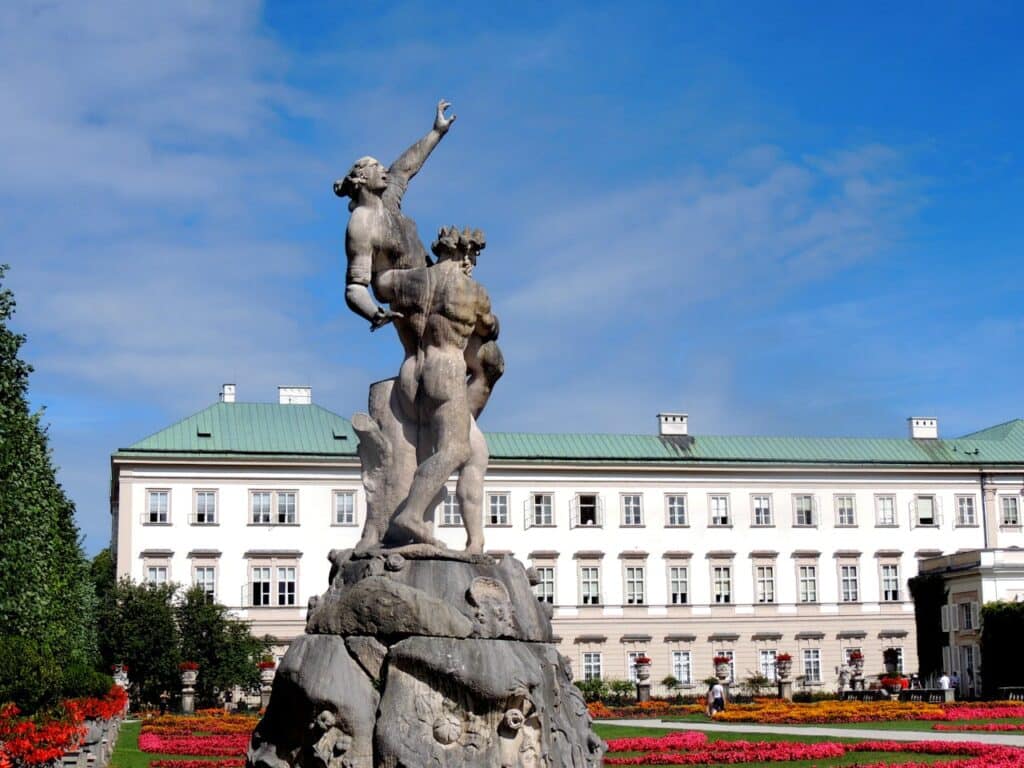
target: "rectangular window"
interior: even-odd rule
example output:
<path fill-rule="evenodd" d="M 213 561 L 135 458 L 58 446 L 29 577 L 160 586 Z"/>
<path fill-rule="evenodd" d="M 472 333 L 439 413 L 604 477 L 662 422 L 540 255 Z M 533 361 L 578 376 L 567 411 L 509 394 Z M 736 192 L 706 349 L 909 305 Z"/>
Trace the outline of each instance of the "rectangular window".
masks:
<path fill-rule="evenodd" d="M 496 493 L 488 495 L 488 521 L 489 525 L 498 526 L 506 526 L 510 524 L 509 515 L 509 499 L 508 494 L 502 493 Z"/>
<path fill-rule="evenodd" d="M 672 675 L 683 685 L 693 685 L 692 662 L 691 651 L 672 651 Z"/>
<path fill-rule="evenodd" d="M 211 490 L 205 490 L 203 491 L 197 491 L 195 495 L 195 513 L 194 520 L 195 524 L 216 524 L 216 492 Z"/>
<path fill-rule="evenodd" d="M 296 504 L 296 492 L 292 491 L 277 491 L 277 524 L 295 524 L 297 521 Z"/>
<path fill-rule="evenodd" d="M 356 526 L 355 492 L 351 491 L 338 491 L 334 493 L 334 524 L 344 526 Z"/>
<path fill-rule="evenodd" d="M 802 527 L 810 527 L 814 525 L 814 512 L 813 497 L 810 495 L 803 494 L 794 496 L 794 525 Z"/>
<path fill-rule="evenodd" d="M 837 526 L 846 527 L 852 527 L 856 525 L 856 520 L 854 502 L 854 497 L 851 495 L 838 495 L 835 497 L 836 513 L 836 522 Z"/>
<path fill-rule="evenodd" d="M 1001 504 L 1001 525 L 1006 526 L 1020 526 L 1019 506 L 1017 497 L 1009 496 L 1004 496 L 1000 498 Z"/>
<path fill-rule="evenodd" d="M 160 585 L 165 585 L 168 581 L 168 566 L 148 566 L 146 570 L 146 580 L 149 584 Z"/>
<path fill-rule="evenodd" d="M 169 521 L 169 491 L 165 490 L 152 490 L 147 492 L 147 522 L 151 524 L 167 524 Z"/>
<path fill-rule="evenodd" d="M 840 565 L 840 597 L 842 602 L 859 602 L 859 574 L 857 565 Z"/>
<path fill-rule="evenodd" d="M 277 599 L 277 605 L 282 606 L 292 606 L 296 604 L 296 567 L 277 567 L 278 594 Z"/>
<path fill-rule="evenodd" d="M 756 592 L 757 603 L 775 603 L 775 579 L 774 566 L 756 566 L 755 570 Z"/>
<path fill-rule="evenodd" d="M 803 649 L 803 664 L 805 681 L 816 683 L 821 682 L 821 658 L 819 649 Z"/>
<path fill-rule="evenodd" d="M 957 496 L 957 518 L 956 522 L 957 526 L 976 526 L 975 501 L 974 496 Z"/>
<path fill-rule="evenodd" d="M 444 526 L 463 526 L 463 521 L 460 505 L 458 500 L 454 493 L 446 490 L 444 499 L 441 504 L 441 524 Z"/>
<path fill-rule="evenodd" d="M 726 604 L 731 602 L 731 566 L 714 566 L 712 569 L 712 575 L 714 598 L 714 602 L 718 604 Z"/>
<path fill-rule="evenodd" d="M 600 588 L 600 570 L 598 566 L 582 566 L 580 569 L 580 586 L 581 600 L 583 605 L 601 605 Z"/>
<path fill-rule="evenodd" d="M 730 525 L 729 505 L 729 497 L 726 495 L 713 495 L 709 497 L 710 515 L 710 526 L 726 526 Z"/>
<path fill-rule="evenodd" d="M 585 652 L 582 654 L 583 660 L 583 679 L 586 681 L 600 679 L 602 676 L 602 660 L 601 653 L 597 652 Z"/>
<path fill-rule="evenodd" d="M 631 651 L 627 652 L 627 674 L 629 681 L 634 683 L 638 682 L 636 666 L 636 659 L 647 656 L 646 651 L 641 650 L 639 651 Z"/>
<path fill-rule="evenodd" d="M 197 566 L 194 570 L 194 585 L 200 587 L 204 592 L 211 603 L 215 600 L 216 582 L 215 566 Z"/>
<path fill-rule="evenodd" d="M 642 526 L 643 522 L 641 496 L 638 494 L 626 494 L 621 497 L 622 509 L 623 526 Z"/>
<path fill-rule="evenodd" d="M 575 522 L 576 526 L 597 526 L 601 525 L 601 518 L 599 512 L 599 500 L 597 494 L 577 494 L 575 501 L 577 518 Z"/>
<path fill-rule="evenodd" d="M 897 526 L 896 507 L 896 501 L 895 496 L 890 495 L 876 496 L 877 520 L 878 526 Z"/>
<path fill-rule="evenodd" d="M 552 494 L 533 494 L 531 499 L 532 503 L 532 525 L 537 526 L 551 526 L 554 524 Z"/>
<path fill-rule="evenodd" d="M 538 583 L 534 588 L 535 595 L 540 602 L 554 604 L 555 588 L 555 570 L 553 566 L 542 566 L 535 568 L 538 578 Z"/>
<path fill-rule="evenodd" d="M 968 631 L 975 629 L 974 622 L 974 612 L 972 602 L 958 604 L 957 607 L 959 614 L 959 627 L 961 630 Z"/>
<path fill-rule="evenodd" d="M 896 666 L 896 673 L 902 675 L 904 670 L 903 653 L 902 647 L 898 648 L 889 647 L 884 653 L 887 652 L 894 654 Z"/>
<path fill-rule="evenodd" d="M 252 581 L 252 606 L 269 606 L 271 599 L 271 567 L 254 567 L 251 569 Z"/>
<path fill-rule="evenodd" d="M 817 603 L 817 566 L 809 565 L 802 565 L 798 567 L 799 593 L 799 601 L 802 603 Z"/>
<path fill-rule="evenodd" d="M 888 602 L 897 602 L 901 600 L 900 591 L 900 582 L 899 565 L 895 564 L 883 564 L 881 568 L 882 592 L 882 600 Z"/>
<path fill-rule="evenodd" d="M 758 656 L 760 674 L 772 682 L 776 682 L 776 672 L 775 659 L 778 652 L 774 649 L 759 649 Z"/>
<path fill-rule="evenodd" d="M 667 512 L 667 526 L 688 526 L 687 505 L 687 499 L 686 495 L 678 494 L 674 494 L 666 496 Z"/>
<path fill-rule="evenodd" d="M 915 508 L 917 525 L 922 526 L 932 526 L 937 524 L 935 509 L 935 497 L 930 495 L 922 495 L 915 498 Z"/>
<path fill-rule="evenodd" d="M 643 605 L 645 602 L 645 568 L 642 566 L 629 566 L 625 568 L 626 594 L 626 603 L 630 605 Z"/>
<path fill-rule="evenodd" d="M 251 493 L 252 515 L 252 524 L 271 524 L 271 500 L 272 494 L 268 491 L 259 491 Z"/>
<path fill-rule="evenodd" d="M 684 604 L 688 603 L 688 568 L 684 566 L 671 566 L 669 569 L 669 595 L 671 604 Z"/>
<path fill-rule="evenodd" d="M 753 513 L 752 522 L 753 526 L 762 527 L 774 525 L 773 520 L 771 502 L 771 496 L 767 495 L 754 495 L 752 498 L 752 509 Z"/>

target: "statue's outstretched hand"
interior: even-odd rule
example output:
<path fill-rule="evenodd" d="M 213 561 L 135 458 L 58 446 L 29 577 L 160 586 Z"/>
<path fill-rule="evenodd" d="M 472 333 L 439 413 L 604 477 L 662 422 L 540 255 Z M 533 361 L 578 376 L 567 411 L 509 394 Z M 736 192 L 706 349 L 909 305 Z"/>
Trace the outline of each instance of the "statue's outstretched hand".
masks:
<path fill-rule="evenodd" d="M 392 311 L 381 307 L 377 311 L 371 321 L 371 333 L 392 322 L 396 318 L 402 318 L 405 316 L 401 313 Z"/>
<path fill-rule="evenodd" d="M 434 129 L 443 135 L 448 131 L 451 125 L 456 119 L 457 115 L 453 114 L 449 117 L 446 117 L 445 112 L 452 104 L 442 99 L 438 104 L 434 125 Z"/>

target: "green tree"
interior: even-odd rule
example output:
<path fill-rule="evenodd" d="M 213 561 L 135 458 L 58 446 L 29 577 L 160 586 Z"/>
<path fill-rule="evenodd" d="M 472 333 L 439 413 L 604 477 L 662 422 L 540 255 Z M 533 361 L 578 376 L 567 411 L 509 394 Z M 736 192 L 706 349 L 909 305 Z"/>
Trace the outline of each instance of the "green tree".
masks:
<path fill-rule="evenodd" d="M 180 675 L 178 665 L 181 661 L 179 632 L 173 602 L 176 589 L 174 585 L 136 584 L 124 578 L 108 594 L 100 610 L 100 650 L 105 664 L 126 663 L 129 667 L 134 697 L 144 703 L 154 705 L 159 703 L 160 693 L 165 690 L 174 695 L 180 691 Z"/>
<path fill-rule="evenodd" d="M 74 514 L 74 507 L 57 480 L 41 412 L 32 413 L 28 401 L 28 385 L 32 367 L 18 356 L 26 338 L 8 327 L 15 310 L 14 294 L 1 284 L 8 267 L 0 265 L 0 636 L 8 645 L 29 644 L 35 651 L 33 657 L 40 670 L 48 669 L 54 660 L 62 670 L 74 669 L 76 675 L 96 662 L 95 600 Z M 43 707 L 62 693 L 63 684 L 46 674 L 39 676 L 39 688 L 22 699 Z"/>
<path fill-rule="evenodd" d="M 918 671 L 922 679 L 936 677 L 943 671 L 942 650 L 948 643 L 948 635 L 942 631 L 941 620 L 941 610 L 946 603 L 948 592 L 942 574 L 924 574 L 910 578 L 908 586 L 914 602 L 917 645 Z"/>
<path fill-rule="evenodd" d="M 252 688 L 259 686 L 258 660 L 270 649 L 270 638 L 259 639 L 252 635 L 247 624 L 231 617 L 226 607 L 210 600 L 202 588 L 193 587 L 184 593 L 176 611 L 181 640 L 181 658 L 200 663 L 200 671 L 196 687 L 197 699 L 201 704 L 212 705 L 216 703 L 218 693 L 235 687 Z"/>
<path fill-rule="evenodd" d="M 1024 687 L 1024 666 L 1020 661 L 1020 639 L 1024 634 L 1024 603 L 1001 601 L 985 603 L 981 612 L 981 680 L 985 698 L 999 698 L 999 687 Z"/>

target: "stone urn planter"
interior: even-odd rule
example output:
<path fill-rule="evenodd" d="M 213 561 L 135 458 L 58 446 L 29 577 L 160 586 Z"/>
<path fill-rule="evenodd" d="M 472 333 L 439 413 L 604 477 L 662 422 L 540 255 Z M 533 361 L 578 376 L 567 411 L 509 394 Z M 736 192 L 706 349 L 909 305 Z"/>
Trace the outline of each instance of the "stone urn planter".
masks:
<path fill-rule="evenodd" d="M 183 687 L 194 687 L 197 681 L 198 674 L 198 670 L 181 670 L 181 680 Z"/>
<path fill-rule="evenodd" d="M 197 681 L 199 665 L 195 662 L 189 661 L 184 661 L 179 666 L 179 670 L 181 675 L 182 689 L 182 712 L 189 714 L 195 712 L 195 691 L 194 687 Z"/>
<path fill-rule="evenodd" d="M 848 664 L 851 678 L 856 679 L 863 676 L 864 664 L 864 658 L 862 654 L 858 652 L 854 652 L 849 655 L 848 660 Z"/>
<path fill-rule="evenodd" d="M 646 682 L 650 679 L 651 669 L 651 661 L 645 657 L 640 658 L 635 662 L 636 677 L 639 682 Z"/>
<path fill-rule="evenodd" d="M 268 686 L 272 685 L 276 672 L 275 666 L 265 666 L 261 663 L 260 668 L 260 675 L 261 685 Z"/>
<path fill-rule="evenodd" d="M 725 682 L 730 677 L 730 660 L 726 657 L 715 657 L 713 660 L 715 677 L 716 676 L 719 681 Z"/>
<path fill-rule="evenodd" d="M 776 657 L 775 664 L 776 677 L 778 681 L 786 681 L 790 677 L 792 666 L 792 658 L 787 654 L 780 654 Z"/>

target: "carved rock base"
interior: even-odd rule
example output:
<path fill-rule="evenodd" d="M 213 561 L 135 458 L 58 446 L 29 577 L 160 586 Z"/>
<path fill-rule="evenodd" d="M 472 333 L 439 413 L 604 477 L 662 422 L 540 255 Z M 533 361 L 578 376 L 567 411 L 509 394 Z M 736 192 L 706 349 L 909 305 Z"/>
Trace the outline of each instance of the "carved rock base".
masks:
<path fill-rule="evenodd" d="M 515 560 L 464 562 L 442 559 L 405 560 L 383 552 L 371 558 L 335 552 L 331 589 L 311 606 L 307 634 L 293 641 L 279 668 L 267 712 L 253 734 L 247 761 L 248 768 L 421 768 L 594 768 L 601 765 L 604 745 L 593 733 L 584 700 L 573 684 L 568 662 L 551 642 L 550 618 L 532 595 L 527 571 Z M 434 615 L 426 609 L 445 608 Z"/>

